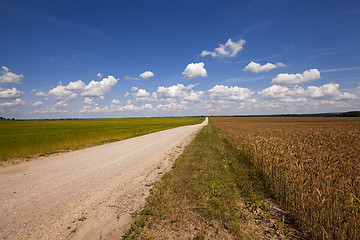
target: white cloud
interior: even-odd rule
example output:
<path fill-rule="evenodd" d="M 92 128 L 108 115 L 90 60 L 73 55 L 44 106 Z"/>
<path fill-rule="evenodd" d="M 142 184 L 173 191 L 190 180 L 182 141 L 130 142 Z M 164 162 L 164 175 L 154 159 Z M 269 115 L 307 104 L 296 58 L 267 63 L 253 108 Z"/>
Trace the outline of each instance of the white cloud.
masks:
<path fill-rule="evenodd" d="M 55 100 L 64 100 L 66 101 L 74 98 L 78 95 L 77 94 L 71 91 L 66 89 L 66 86 L 63 86 L 61 83 L 61 81 L 58 86 L 52 89 L 48 92 L 48 95 L 52 96 Z"/>
<path fill-rule="evenodd" d="M 90 105 L 94 104 L 95 105 L 96 104 L 93 99 L 94 98 L 86 97 L 84 99 L 84 104 Z"/>
<path fill-rule="evenodd" d="M 97 76 L 98 78 L 102 78 L 104 76 L 100 73 L 98 73 Z"/>
<path fill-rule="evenodd" d="M 192 102 L 200 102 L 203 95 L 204 95 L 204 91 L 197 91 L 191 90 L 198 84 L 191 84 L 187 86 L 185 86 L 182 84 L 178 84 L 168 87 L 164 87 L 162 86 L 158 87 L 157 91 L 153 93 L 153 94 L 152 98 L 156 98 L 159 97 L 161 101 L 165 101 L 174 103 L 178 101 L 179 100 L 185 102 L 191 101 Z"/>
<path fill-rule="evenodd" d="M 80 80 L 74 82 L 70 82 L 66 87 L 67 90 L 76 91 L 83 91 L 85 88 L 86 84 Z"/>
<path fill-rule="evenodd" d="M 131 77 L 127 75 L 127 76 L 124 77 L 125 80 L 139 80 L 139 78 L 134 77 L 136 78 L 132 77 Z"/>
<path fill-rule="evenodd" d="M 138 98 L 145 97 L 149 97 L 150 95 L 150 93 L 143 89 L 139 89 L 137 92 L 132 94 L 134 97 L 140 97 Z"/>
<path fill-rule="evenodd" d="M 86 107 L 85 105 L 81 111 L 80 109 L 80 113 L 94 113 L 105 112 L 105 109 L 101 108 L 97 106 L 94 107 L 90 105 L 86 105 Z"/>
<path fill-rule="evenodd" d="M 183 89 L 186 87 L 182 84 L 178 84 L 170 87 L 164 87 L 162 86 L 158 87 L 157 92 L 160 96 L 160 97 L 165 98 L 171 98 L 180 97 L 182 93 L 182 89 Z"/>
<path fill-rule="evenodd" d="M 51 96 L 56 100 L 64 100 L 66 101 L 74 98 L 77 96 L 77 92 L 81 93 L 82 96 L 91 97 L 96 97 L 99 99 L 104 99 L 103 95 L 112 89 L 116 84 L 118 80 L 111 76 L 106 77 L 108 78 L 104 78 L 100 81 L 92 81 L 87 85 L 80 80 L 74 82 L 70 82 L 68 85 L 64 86 L 60 82 L 57 87 L 50 90 L 47 94 L 39 90 L 35 95 L 44 97 Z"/>
<path fill-rule="evenodd" d="M 131 91 L 136 91 L 140 88 L 136 87 L 133 87 L 132 86 Z"/>
<path fill-rule="evenodd" d="M 21 98 L 16 98 L 14 101 L 10 102 L 4 102 L 0 103 L 0 107 L 10 107 L 20 105 L 25 105 L 25 101 L 20 99 Z"/>
<path fill-rule="evenodd" d="M 146 104 L 142 107 L 145 109 L 151 109 L 154 107 L 150 104 Z"/>
<path fill-rule="evenodd" d="M 303 101 L 307 100 L 308 98 L 313 99 L 317 99 L 317 98 L 337 100 L 351 99 L 355 99 L 359 98 L 355 95 L 347 92 L 339 92 L 339 84 L 330 83 L 319 87 L 314 86 L 310 86 L 306 89 L 296 86 L 292 88 L 284 87 L 286 86 L 274 85 L 265 89 L 258 93 L 259 96 L 270 99 L 279 99 L 284 102 L 288 102 Z"/>
<path fill-rule="evenodd" d="M 284 64 L 280 62 L 275 64 L 269 63 L 265 63 L 267 64 L 262 65 L 258 63 L 251 61 L 244 69 L 244 71 L 250 71 L 256 73 L 263 72 L 267 72 L 273 69 L 280 67 L 285 67 L 285 64 Z"/>
<path fill-rule="evenodd" d="M 243 48 L 244 43 L 245 45 L 245 40 L 241 39 L 239 41 L 235 42 L 234 42 L 230 39 L 224 44 L 219 44 L 219 47 L 214 49 L 215 50 L 211 52 L 206 50 L 202 51 L 201 56 L 203 57 L 209 55 L 210 55 L 213 57 L 235 57 L 239 51 L 241 51 Z"/>
<path fill-rule="evenodd" d="M 213 89 L 208 90 L 211 99 L 217 101 L 244 101 L 249 100 L 254 93 L 250 89 L 246 88 L 242 88 L 237 86 L 231 87 L 226 86 L 222 85 L 217 85 L 212 88 Z"/>
<path fill-rule="evenodd" d="M 41 91 L 39 91 L 36 93 L 35 94 L 36 96 L 40 96 L 44 97 L 49 96 L 47 94 L 40 90 Z"/>
<path fill-rule="evenodd" d="M 44 104 L 40 101 L 36 101 L 38 102 L 35 102 L 31 105 L 36 106 L 40 106 Z"/>
<path fill-rule="evenodd" d="M 127 104 L 127 105 L 113 109 L 111 110 L 114 111 L 140 111 L 153 109 L 153 106 L 150 104 L 146 104 L 142 106 L 136 106 L 132 104 Z"/>
<path fill-rule="evenodd" d="M 83 96 L 98 96 L 98 97 L 103 95 L 107 92 L 108 92 L 115 86 L 118 81 L 118 80 L 114 78 L 115 77 L 109 75 L 107 78 L 103 78 L 103 80 L 99 81 L 92 81 L 87 85 L 85 86 L 84 91 L 80 94 Z"/>
<path fill-rule="evenodd" d="M 68 106 L 68 103 L 65 101 L 59 101 L 53 106 L 56 107 L 64 107 Z"/>
<path fill-rule="evenodd" d="M 162 111 L 175 111 L 188 109 L 189 108 L 185 105 L 180 103 L 181 104 L 177 103 L 168 103 L 166 104 L 159 104 L 156 108 Z"/>
<path fill-rule="evenodd" d="M 22 77 L 23 79 L 23 75 L 21 74 L 17 74 L 10 72 L 8 68 L 4 66 L 2 66 L 2 71 L 1 69 L 2 75 L 0 75 L 0 83 L 3 84 L 19 84 L 21 80 Z"/>
<path fill-rule="evenodd" d="M 128 92 L 126 92 L 123 97 L 126 98 L 131 94 Z"/>
<path fill-rule="evenodd" d="M 207 72 L 205 68 L 204 67 L 204 63 L 202 62 L 198 63 L 192 63 L 188 64 L 186 68 L 182 74 L 183 74 L 186 79 L 190 79 L 195 78 L 201 76 L 201 77 L 205 77 L 207 76 Z"/>
<path fill-rule="evenodd" d="M 185 86 L 182 84 L 178 84 L 170 87 L 164 87 L 162 86 L 158 87 L 157 92 L 162 98 L 177 98 L 182 97 L 187 94 L 182 90 L 188 90 L 192 89 L 195 85 L 189 84 L 191 85 Z"/>
<path fill-rule="evenodd" d="M 110 106 L 106 106 L 103 108 L 101 108 L 97 106 L 93 107 L 95 106 L 88 105 L 84 106 L 82 110 L 79 111 L 82 113 L 92 113 L 107 112 L 126 111 L 141 111 L 153 109 L 153 106 L 150 104 L 148 103 L 141 106 L 137 106 L 132 104 L 128 104 L 124 106 L 114 105 L 116 104 L 111 104 Z"/>
<path fill-rule="evenodd" d="M 122 103 L 118 100 L 116 99 L 115 99 L 114 99 L 110 102 L 113 104 L 117 104 L 118 105 Z"/>
<path fill-rule="evenodd" d="M 145 71 L 145 72 L 139 75 L 139 77 L 143 79 L 147 79 L 154 76 L 154 74 L 150 71 Z"/>
<path fill-rule="evenodd" d="M 305 71 L 301 74 L 292 74 L 282 73 L 277 75 L 272 81 L 273 84 L 284 85 L 296 85 L 307 82 L 317 80 L 321 78 L 320 73 L 318 69 L 311 69 L 307 71 Z"/>
<path fill-rule="evenodd" d="M 152 95 L 150 93 L 143 89 L 139 89 L 138 91 L 132 94 L 136 101 L 157 101 L 157 93 L 154 92 Z"/>
<path fill-rule="evenodd" d="M 46 107 L 45 109 L 39 109 L 32 112 L 32 113 L 36 113 L 36 114 L 40 113 L 42 114 L 46 113 L 44 114 L 51 113 L 66 113 L 70 112 L 68 110 L 60 109 L 56 109 L 56 108 L 52 106 L 48 106 L 50 107 Z"/>
<path fill-rule="evenodd" d="M 18 98 L 21 94 L 22 92 L 17 90 L 16 88 L 8 89 L 4 89 L 0 88 L 0 99 L 13 98 Z"/>
<path fill-rule="evenodd" d="M 189 94 L 184 97 L 184 100 L 195 102 L 197 102 L 201 101 L 201 97 L 205 94 L 204 93 L 203 91 L 191 91 Z"/>
<path fill-rule="evenodd" d="M 301 97 L 305 95 L 305 90 L 301 87 L 297 87 L 296 85 L 293 89 L 289 89 L 288 87 L 278 85 L 274 85 L 267 88 L 258 93 L 258 95 L 265 98 L 278 99 L 285 99 L 291 97 Z"/>
<path fill-rule="evenodd" d="M 309 86 L 306 91 L 306 95 L 313 98 L 329 98 L 337 100 L 348 99 L 355 99 L 359 98 L 355 95 L 347 92 L 343 92 L 343 93 L 339 91 L 339 84 L 335 84 L 331 83 L 330 84 L 326 84 L 322 86 L 318 87 L 313 86 Z"/>

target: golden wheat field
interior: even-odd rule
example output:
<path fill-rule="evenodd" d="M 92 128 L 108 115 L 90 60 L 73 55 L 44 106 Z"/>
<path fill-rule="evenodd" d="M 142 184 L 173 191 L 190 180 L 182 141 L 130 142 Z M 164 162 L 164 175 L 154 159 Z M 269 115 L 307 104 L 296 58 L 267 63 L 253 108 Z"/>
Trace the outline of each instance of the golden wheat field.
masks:
<path fill-rule="evenodd" d="M 360 118 L 310 117 L 212 117 L 211 123 L 221 128 L 227 136 L 230 143 L 243 150 L 250 158 L 253 164 L 262 171 L 273 195 L 292 216 L 305 233 L 312 238 L 321 239 L 360 239 Z"/>

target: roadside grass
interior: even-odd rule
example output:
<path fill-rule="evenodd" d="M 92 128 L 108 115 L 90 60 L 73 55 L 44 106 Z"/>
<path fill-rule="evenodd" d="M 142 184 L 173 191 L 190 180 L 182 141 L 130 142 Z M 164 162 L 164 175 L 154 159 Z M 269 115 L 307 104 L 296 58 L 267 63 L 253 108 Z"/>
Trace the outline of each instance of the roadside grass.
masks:
<path fill-rule="evenodd" d="M 240 150 L 231 146 L 218 128 L 209 124 L 202 129 L 175 162 L 173 169 L 164 175 L 161 181 L 157 184 L 148 198 L 145 207 L 138 213 L 134 214 L 135 222 L 125 233 L 122 239 L 202 239 L 206 238 L 217 239 L 262 239 L 266 237 L 279 237 L 284 236 L 284 215 L 276 215 L 271 212 L 266 186 L 259 171 L 254 168 Z"/>
<path fill-rule="evenodd" d="M 200 123 L 205 119 L 202 117 L 181 117 L 177 118 L 139 118 L 117 119 L 90 119 L 68 120 L 30 121 L 0 121 L 0 162 L 23 158 L 30 158 L 36 156 L 44 156 L 54 153 L 82 148 L 125 139 L 150 133 L 176 127 Z"/>

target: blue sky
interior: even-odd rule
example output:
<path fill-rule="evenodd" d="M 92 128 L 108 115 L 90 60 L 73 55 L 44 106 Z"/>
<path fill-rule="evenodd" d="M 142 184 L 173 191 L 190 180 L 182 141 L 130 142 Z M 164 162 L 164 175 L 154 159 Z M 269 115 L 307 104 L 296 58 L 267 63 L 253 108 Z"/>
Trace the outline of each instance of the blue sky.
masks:
<path fill-rule="evenodd" d="M 337 112 L 359 110 L 360 102 L 360 1 L 300 1 L 284 0 L 264 1 L 72 1 L 12 1 L 0 0 L 0 116 L 22 118 L 112 117 L 261 114 Z"/>

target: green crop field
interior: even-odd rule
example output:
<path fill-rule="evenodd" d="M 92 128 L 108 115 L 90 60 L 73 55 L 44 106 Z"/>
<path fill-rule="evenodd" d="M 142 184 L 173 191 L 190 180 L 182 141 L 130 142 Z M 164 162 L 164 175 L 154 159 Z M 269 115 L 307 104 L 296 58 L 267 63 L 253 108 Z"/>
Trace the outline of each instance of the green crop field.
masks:
<path fill-rule="evenodd" d="M 82 148 L 125 139 L 175 127 L 200 123 L 205 119 L 202 117 L 184 117 L 182 118 L 139 118 L 117 119 L 92 119 L 70 120 L 29 121 L 0 121 L 0 161 L 9 160 L 19 158 L 26 158 L 64 151 Z"/>

